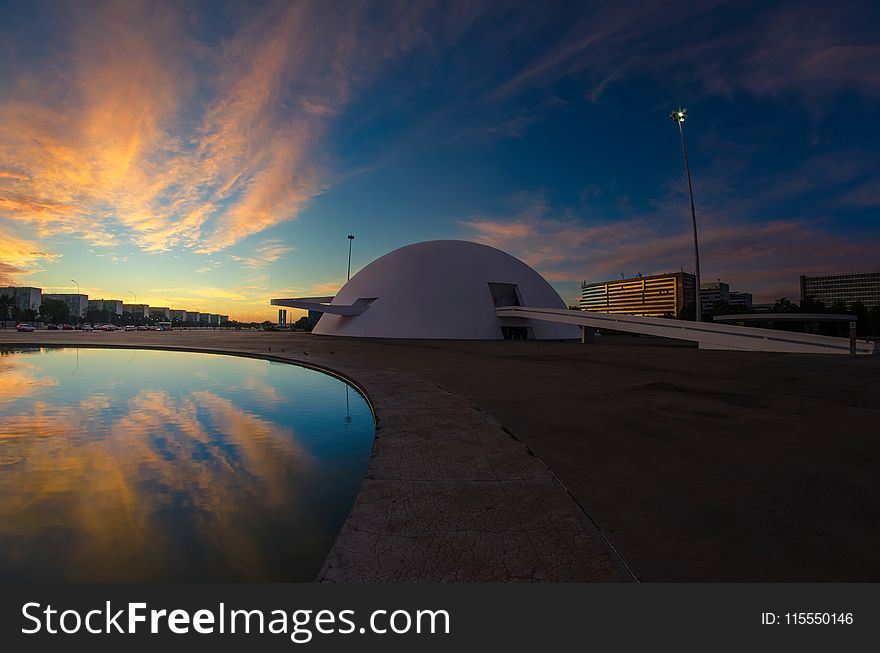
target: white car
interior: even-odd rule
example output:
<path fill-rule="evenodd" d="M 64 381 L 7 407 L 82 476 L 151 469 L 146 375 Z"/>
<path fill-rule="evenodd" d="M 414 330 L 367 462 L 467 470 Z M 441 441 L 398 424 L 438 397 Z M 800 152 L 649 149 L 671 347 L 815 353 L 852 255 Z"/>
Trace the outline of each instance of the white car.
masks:
<path fill-rule="evenodd" d="M 17 324 L 16 328 L 18 332 L 33 332 L 35 328 L 31 325 L 27 324 Z"/>

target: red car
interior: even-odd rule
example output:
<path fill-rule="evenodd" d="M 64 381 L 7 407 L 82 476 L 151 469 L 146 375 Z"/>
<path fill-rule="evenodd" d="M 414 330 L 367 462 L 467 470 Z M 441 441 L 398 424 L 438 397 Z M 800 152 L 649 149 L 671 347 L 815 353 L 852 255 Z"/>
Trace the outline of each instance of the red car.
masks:
<path fill-rule="evenodd" d="M 69 324 L 63 324 L 62 329 L 65 330 L 73 330 L 73 326 Z"/>

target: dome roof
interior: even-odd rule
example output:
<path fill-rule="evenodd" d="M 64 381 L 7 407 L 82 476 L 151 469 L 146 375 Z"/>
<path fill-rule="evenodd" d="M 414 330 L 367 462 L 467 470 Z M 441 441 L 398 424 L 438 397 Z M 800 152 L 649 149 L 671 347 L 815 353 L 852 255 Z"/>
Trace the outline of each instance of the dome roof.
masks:
<path fill-rule="evenodd" d="M 529 329 L 528 337 L 539 339 L 566 339 L 578 337 L 577 326 L 508 318 L 503 323 L 495 313 L 496 306 L 513 305 L 547 308 L 567 308 L 558 294 L 542 276 L 520 260 L 495 248 L 467 241 L 440 240 L 418 243 L 397 249 L 375 260 L 352 277 L 333 298 L 331 305 L 349 305 L 369 300 L 369 305 L 360 315 L 339 315 L 324 313 L 314 329 L 315 334 L 385 338 L 455 339 L 503 339 L 502 326 L 519 326 Z"/>

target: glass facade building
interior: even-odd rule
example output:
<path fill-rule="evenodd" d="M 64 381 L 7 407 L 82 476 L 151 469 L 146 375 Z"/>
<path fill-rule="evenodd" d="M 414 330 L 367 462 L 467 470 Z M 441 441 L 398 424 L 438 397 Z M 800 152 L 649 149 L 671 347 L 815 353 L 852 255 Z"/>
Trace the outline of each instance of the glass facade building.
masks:
<path fill-rule="evenodd" d="M 653 317 L 678 316 L 685 305 L 695 303 L 695 275 L 683 272 L 633 278 L 582 284 L 582 295 L 579 308 L 583 310 L 605 313 Z"/>
<path fill-rule="evenodd" d="M 856 273 L 812 276 L 804 275 L 800 276 L 801 301 L 811 297 L 829 306 L 837 302 L 844 302 L 848 307 L 854 302 L 859 301 L 869 308 L 880 306 L 880 272 L 871 272 L 867 273 Z"/>

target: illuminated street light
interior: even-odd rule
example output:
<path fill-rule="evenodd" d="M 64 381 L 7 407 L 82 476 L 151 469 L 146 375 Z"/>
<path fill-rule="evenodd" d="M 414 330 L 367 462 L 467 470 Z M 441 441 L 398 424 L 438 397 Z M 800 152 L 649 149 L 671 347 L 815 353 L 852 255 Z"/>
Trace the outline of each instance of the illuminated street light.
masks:
<path fill-rule="evenodd" d="M 702 318 L 700 290 L 701 289 L 700 274 L 700 268 L 697 229 L 692 183 L 689 168 L 683 131 L 683 123 L 686 118 L 686 109 L 680 108 L 670 113 L 670 119 L 676 122 L 679 128 L 683 155 L 690 196 L 690 205 L 692 217 L 694 241 L 695 263 L 695 290 L 696 312 L 695 318 L 698 323 Z"/>

